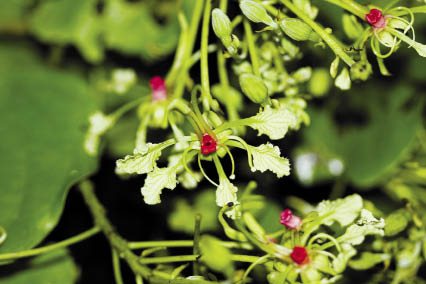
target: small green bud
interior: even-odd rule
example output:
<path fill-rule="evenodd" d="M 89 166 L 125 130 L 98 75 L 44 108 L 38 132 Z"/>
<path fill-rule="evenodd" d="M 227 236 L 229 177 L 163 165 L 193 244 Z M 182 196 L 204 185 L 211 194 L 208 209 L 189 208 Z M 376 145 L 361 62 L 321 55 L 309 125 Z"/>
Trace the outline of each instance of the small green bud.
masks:
<path fill-rule="evenodd" d="M 367 61 L 366 60 L 364 61 L 359 61 L 357 62 L 351 67 L 350 72 L 351 78 L 354 80 L 358 80 L 365 81 L 369 78 L 372 73 L 372 68 L 371 64 Z"/>
<path fill-rule="evenodd" d="M 310 26 L 301 20 L 296 18 L 286 18 L 280 21 L 280 26 L 281 28 L 286 34 L 288 36 L 294 40 L 298 41 L 302 41 L 309 40 L 315 42 L 316 42 L 320 41 L 320 37 L 312 30 Z"/>
<path fill-rule="evenodd" d="M 289 59 L 294 59 L 299 53 L 300 49 L 289 40 L 287 40 L 284 36 L 281 41 L 281 45 L 286 54 L 287 56 L 288 54 Z"/>
<path fill-rule="evenodd" d="M 287 273 L 283 272 L 274 271 L 270 273 L 267 276 L 268 283 L 272 284 L 276 284 L 285 283 L 287 278 Z"/>
<path fill-rule="evenodd" d="M 311 78 L 312 72 L 312 71 L 311 67 L 304 67 L 300 68 L 291 75 L 293 79 L 297 81 L 298 83 L 302 83 L 307 81 Z"/>
<path fill-rule="evenodd" d="M 316 282 L 316 283 L 320 282 L 320 281 L 322 277 L 321 273 L 316 269 L 312 267 L 308 266 L 303 270 L 302 269 L 301 275 L 302 283 L 311 283 Z"/>
<path fill-rule="evenodd" d="M 342 18 L 344 31 L 346 34 L 351 40 L 355 40 L 359 38 L 362 34 L 364 30 L 362 26 L 358 21 L 354 15 L 350 15 L 345 13 Z"/>
<path fill-rule="evenodd" d="M 257 23 L 263 23 L 273 28 L 277 30 L 278 26 L 275 22 L 268 14 L 264 7 L 260 4 L 252 0 L 242 0 L 240 3 L 240 7 L 244 15 L 251 21 Z"/>
<path fill-rule="evenodd" d="M 333 61 L 330 66 L 330 74 L 332 78 L 335 78 L 337 76 L 338 68 L 340 59 L 337 55 L 336 57 Z"/>
<path fill-rule="evenodd" d="M 239 77 L 239 82 L 242 90 L 245 95 L 252 101 L 259 104 L 266 104 L 269 102 L 269 98 L 267 86 L 264 83 L 262 79 L 252 74 L 247 73 L 243 74 Z"/>
<path fill-rule="evenodd" d="M 323 68 L 318 68 L 313 71 L 310 82 L 309 83 L 309 90 L 312 95 L 317 96 L 322 96 L 326 94 L 328 92 L 331 85 L 330 75 L 328 73 L 327 69 Z"/>
<path fill-rule="evenodd" d="M 344 67 L 340 74 L 337 77 L 335 81 L 335 86 L 342 90 L 349 90 L 351 87 L 351 80 L 348 69 L 345 67 Z"/>
<path fill-rule="evenodd" d="M 212 24 L 213 30 L 216 35 L 223 43 L 226 46 L 230 45 L 232 41 L 231 35 L 232 33 L 231 22 L 227 15 L 221 10 L 217 8 L 215 8 L 212 12 Z"/>
<path fill-rule="evenodd" d="M 236 75 L 240 75 L 246 73 L 251 73 L 253 72 L 252 67 L 250 63 L 246 61 L 244 61 L 239 64 L 240 65 L 234 64 L 233 63 L 232 68 L 234 72 Z"/>
<path fill-rule="evenodd" d="M 401 232 L 407 227 L 409 220 L 410 214 L 407 212 L 401 211 L 397 211 L 397 212 L 390 214 L 385 220 L 385 235 L 388 236 L 393 236 Z"/>
<path fill-rule="evenodd" d="M 297 86 L 291 86 L 293 87 L 286 88 L 285 92 L 285 96 L 288 97 L 292 97 L 298 94 L 299 90 Z"/>

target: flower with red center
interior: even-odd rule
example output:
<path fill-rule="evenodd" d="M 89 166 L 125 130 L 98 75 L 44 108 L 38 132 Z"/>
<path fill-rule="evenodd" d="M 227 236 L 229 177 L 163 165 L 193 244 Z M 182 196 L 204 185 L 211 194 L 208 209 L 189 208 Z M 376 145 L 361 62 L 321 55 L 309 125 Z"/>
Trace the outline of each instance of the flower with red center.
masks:
<path fill-rule="evenodd" d="M 300 217 L 293 215 L 290 209 L 285 209 L 280 215 L 280 223 L 284 225 L 288 228 L 293 229 L 298 229 L 300 225 L 302 220 Z"/>
<path fill-rule="evenodd" d="M 294 262 L 295 262 L 299 265 L 301 265 L 305 264 L 309 262 L 309 259 L 307 251 L 305 247 L 299 246 L 295 246 L 293 249 L 292 254 L 291 252 L 290 256 Z"/>
<path fill-rule="evenodd" d="M 216 151 L 217 143 L 210 135 L 206 133 L 206 134 L 203 135 L 203 139 L 201 145 L 201 150 L 202 154 L 207 155 Z"/>
<path fill-rule="evenodd" d="M 385 17 L 380 10 L 376 9 L 371 9 L 369 14 L 366 14 L 366 21 L 376 29 L 380 29 L 386 27 L 386 19 Z"/>
<path fill-rule="evenodd" d="M 165 85 L 165 81 L 160 77 L 158 76 L 154 76 L 150 81 L 150 86 L 152 90 L 152 97 L 153 101 L 161 101 L 166 99 L 167 97 L 167 90 Z"/>

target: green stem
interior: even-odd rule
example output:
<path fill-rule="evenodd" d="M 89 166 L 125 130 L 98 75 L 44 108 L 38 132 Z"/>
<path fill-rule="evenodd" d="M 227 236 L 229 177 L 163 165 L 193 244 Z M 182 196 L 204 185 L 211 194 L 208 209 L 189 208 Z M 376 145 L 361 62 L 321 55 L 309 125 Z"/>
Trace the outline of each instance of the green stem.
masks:
<path fill-rule="evenodd" d="M 206 0 L 205 3 L 203 18 L 201 36 L 201 59 L 200 63 L 201 71 L 201 81 L 202 89 L 203 105 L 205 109 L 209 110 L 212 99 L 210 91 L 209 75 L 208 64 L 208 42 L 209 28 L 211 9 L 211 0 Z M 201 2 L 203 0 L 197 0 Z"/>
<path fill-rule="evenodd" d="M 340 43 L 331 35 L 325 31 L 322 27 L 310 18 L 307 15 L 288 0 L 280 0 L 280 2 L 284 4 L 287 8 L 312 28 L 327 44 L 331 48 L 335 54 L 341 58 L 350 68 L 355 62 L 344 50 Z"/>
<path fill-rule="evenodd" d="M 261 78 L 261 75 L 259 69 L 259 61 L 257 55 L 254 37 L 253 38 L 253 33 L 249 22 L 246 18 L 243 21 L 244 31 L 245 29 L 245 35 L 247 40 L 250 57 L 254 74 L 259 77 Z"/>
<path fill-rule="evenodd" d="M 193 248 L 193 254 L 196 255 L 200 255 L 201 253 L 200 247 L 199 242 L 200 244 L 201 230 L 201 214 L 196 214 L 195 217 L 194 235 Z M 200 270 L 198 261 L 195 261 L 193 264 L 193 274 L 196 275 L 200 275 Z"/>
<path fill-rule="evenodd" d="M 228 0 L 220 0 L 219 6 L 219 10 L 220 8 L 225 14 L 227 10 Z"/>
<path fill-rule="evenodd" d="M 94 192 L 92 185 L 87 181 L 85 181 L 80 184 L 80 189 L 93 217 L 95 222 L 99 228 L 101 228 L 104 234 L 107 238 L 112 248 L 116 250 L 118 254 L 125 260 L 136 275 L 141 275 L 147 279 L 148 283 L 155 284 L 219 284 L 218 282 L 199 280 L 177 279 L 169 279 L 164 276 L 158 276 L 159 273 L 152 271 L 147 267 L 140 263 L 140 258 L 131 251 L 126 240 L 123 239 L 115 230 L 105 215 L 105 210 L 101 203 L 98 200 Z"/>
<path fill-rule="evenodd" d="M 249 274 L 254 268 L 256 266 L 263 263 L 264 262 L 271 256 L 267 254 L 259 258 L 248 267 L 244 274 L 242 278 L 243 283 Z"/>
<path fill-rule="evenodd" d="M 114 276 L 116 284 L 123 284 L 124 282 L 122 278 L 121 270 L 120 265 L 120 261 L 119 257 L 117 253 L 113 248 L 112 251 L 112 259 Z"/>
<path fill-rule="evenodd" d="M 141 264 L 154 264 L 167 263 L 186 262 L 190 262 L 197 261 L 198 259 L 202 260 L 203 257 L 199 255 L 182 255 L 178 256 L 155 257 L 141 259 L 139 260 Z M 246 255 L 231 255 L 231 260 L 239 262 L 247 262 L 252 263 L 257 261 L 261 257 L 256 256 Z"/>
<path fill-rule="evenodd" d="M 177 76 L 180 70 L 184 65 L 184 60 L 187 53 L 188 31 L 188 24 L 184 14 L 182 11 L 178 11 L 178 19 L 181 29 L 181 33 L 178 44 L 173 63 L 171 68 L 167 75 L 165 80 L 167 85 L 174 85 Z"/>
<path fill-rule="evenodd" d="M 114 122 L 116 121 L 123 115 L 130 110 L 142 104 L 143 102 L 148 101 L 148 99 L 147 97 L 144 97 L 137 99 L 127 103 L 116 110 L 112 113 L 109 115 L 113 118 Z"/>
<path fill-rule="evenodd" d="M 188 64 L 185 63 L 190 60 L 191 54 L 194 47 L 195 42 L 196 38 L 203 9 L 204 2 L 200 0 L 201 1 L 195 1 L 195 5 L 192 16 L 191 22 L 189 28 L 188 36 L 186 46 L 187 47 L 185 55 L 182 60 L 184 67 Z M 175 88 L 173 93 L 173 97 L 177 98 L 182 96 L 184 89 L 185 84 L 188 73 L 188 68 L 183 68 L 182 68 L 177 76 L 178 80 Z"/>
<path fill-rule="evenodd" d="M 199 90 L 199 85 L 192 90 L 191 95 L 191 104 L 195 113 L 194 121 L 195 119 L 198 126 L 199 124 L 201 130 L 203 134 L 208 133 L 213 139 L 217 141 L 217 138 L 215 134 L 211 129 L 209 125 L 207 124 L 202 115 L 198 106 L 197 98 L 196 96 L 198 88 Z M 201 143 L 201 138 L 200 141 Z"/>
<path fill-rule="evenodd" d="M 246 126 L 255 122 L 256 122 L 256 120 L 252 118 L 243 118 L 245 119 L 240 119 L 232 121 L 226 122 L 215 129 L 215 133 L 219 133 L 227 129 L 230 129 L 241 126 Z"/>
<path fill-rule="evenodd" d="M 94 192 L 92 184 L 88 181 L 84 181 L 80 184 L 79 188 L 88 207 L 93 217 L 95 225 L 101 229 L 108 240 L 112 248 L 117 252 L 120 257 L 124 258 L 127 263 L 135 274 L 138 275 L 139 274 L 146 278 L 150 278 L 151 273 L 148 267 L 142 266 L 139 262 L 139 257 L 132 252 L 129 247 L 127 241 L 120 236 L 115 230 L 105 215 L 106 211 L 102 204 L 98 200 Z"/>
<path fill-rule="evenodd" d="M 154 241 L 134 242 L 129 242 L 128 245 L 130 249 L 142 249 L 156 247 L 192 247 L 193 245 L 193 240 L 177 240 L 175 241 Z"/>
<path fill-rule="evenodd" d="M 349 0 L 324 0 L 326 1 L 342 8 L 348 11 L 357 16 L 363 20 L 365 20 L 365 15 L 369 13 L 369 9 L 365 6 L 359 4 L 353 1 Z"/>
<path fill-rule="evenodd" d="M 101 231 L 99 227 L 95 227 L 75 236 L 57 243 L 50 245 L 42 247 L 29 250 L 11 253 L 0 254 L 0 261 L 9 260 L 33 256 L 49 252 L 53 250 L 69 246 L 87 239 L 93 236 Z"/>
<path fill-rule="evenodd" d="M 146 265 L 149 264 L 171 263 L 180 262 L 190 262 L 195 261 L 201 256 L 199 255 L 180 255 L 178 256 L 154 257 L 146 258 L 139 259 L 139 263 Z"/>

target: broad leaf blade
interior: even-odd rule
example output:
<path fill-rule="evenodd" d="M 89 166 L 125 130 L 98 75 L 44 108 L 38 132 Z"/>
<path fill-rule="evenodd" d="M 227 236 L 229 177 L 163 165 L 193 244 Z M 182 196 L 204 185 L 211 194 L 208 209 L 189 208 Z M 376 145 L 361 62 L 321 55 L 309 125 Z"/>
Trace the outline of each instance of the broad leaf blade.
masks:
<path fill-rule="evenodd" d="M 68 189 L 77 181 L 93 172 L 96 167 L 96 159 L 88 156 L 83 149 L 84 138 L 88 125 L 88 116 L 95 111 L 95 106 L 84 81 L 73 75 L 48 69 L 34 62 L 17 67 L 9 63 L 14 61 L 14 57 L 21 54 L 0 49 L 3 58 L 8 58 L 0 70 L 0 155 L 2 159 L 0 166 L 0 225 L 6 229 L 8 237 L 5 243 L 0 246 L 0 253 L 17 251 L 31 248 L 39 243 L 55 226 L 61 214 Z"/>
<path fill-rule="evenodd" d="M 17 284 L 38 283 L 42 284 L 53 283 L 70 284 L 75 283 L 79 275 L 79 271 L 72 258 L 66 249 L 59 249 L 49 253 L 37 256 L 24 265 L 20 262 L 6 266 L 6 271 L 12 272 L 0 276 L 0 284 Z"/>

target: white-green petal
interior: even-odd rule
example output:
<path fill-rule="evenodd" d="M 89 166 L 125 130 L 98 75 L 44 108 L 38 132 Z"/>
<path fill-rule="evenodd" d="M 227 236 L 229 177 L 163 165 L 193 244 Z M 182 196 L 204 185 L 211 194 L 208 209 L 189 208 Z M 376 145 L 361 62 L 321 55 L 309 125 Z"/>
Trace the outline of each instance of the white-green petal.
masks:
<path fill-rule="evenodd" d="M 339 222 L 342 226 L 346 226 L 353 222 L 359 214 L 361 210 L 363 205 L 362 198 L 357 194 L 353 194 L 345 198 L 339 199 L 332 201 L 326 200 L 319 203 L 316 210 L 320 216 L 318 217 L 323 217 L 322 223 L 329 226 L 335 221 Z"/>
<path fill-rule="evenodd" d="M 383 236 L 384 232 L 385 222 L 383 218 L 377 219 L 373 216 L 371 212 L 365 209 L 362 209 L 360 219 L 354 224 L 348 227 L 345 233 L 336 240 L 342 243 L 347 243 L 353 245 L 357 245 L 361 244 L 364 240 L 366 235 L 378 235 Z"/>
<path fill-rule="evenodd" d="M 156 168 L 156 162 L 160 156 L 163 149 L 175 143 L 173 140 L 169 140 L 162 143 L 158 144 L 147 143 L 145 146 L 135 150 L 133 155 L 128 155 L 123 159 L 117 160 L 116 165 L 116 174 L 141 174 L 148 173 L 152 171 Z"/>
<path fill-rule="evenodd" d="M 234 202 L 233 203 L 237 202 L 237 194 L 238 188 L 231 183 L 227 178 L 220 178 L 219 182 L 219 186 L 217 187 L 216 194 L 216 202 L 218 206 L 222 207 L 226 205 L 230 202 Z"/>
<path fill-rule="evenodd" d="M 249 146 L 252 154 L 253 160 L 253 166 L 251 169 L 253 172 L 257 170 L 261 172 L 265 172 L 267 170 L 274 172 L 279 179 L 283 176 L 288 176 L 290 173 L 290 165 L 289 160 L 280 156 L 280 150 L 277 146 L 267 143 L 268 144 L 263 144 L 257 147 Z"/>
<path fill-rule="evenodd" d="M 247 125 L 252 128 L 258 130 L 259 135 L 264 134 L 268 136 L 273 140 L 282 139 L 287 132 L 289 127 L 295 127 L 297 124 L 297 119 L 295 115 L 286 108 L 278 108 L 280 109 L 271 108 L 268 104 L 264 109 L 255 116 L 251 118 L 252 122 Z"/>
<path fill-rule="evenodd" d="M 347 68 L 345 66 L 335 80 L 335 86 L 342 90 L 349 90 L 351 87 L 351 81 L 349 72 Z"/>
<path fill-rule="evenodd" d="M 144 185 L 141 189 L 141 192 L 144 198 L 145 203 L 152 205 L 157 204 L 161 202 L 160 196 L 162 192 L 163 188 L 174 189 L 177 183 L 176 178 L 176 166 L 171 168 L 157 168 L 153 171 L 148 174 Z"/>
<path fill-rule="evenodd" d="M 425 57 L 426 57 L 426 45 L 419 43 L 415 41 L 411 38 L 405 35 L 405 34 L 393 29 L 388 29 L 388 31 L 406 43 L 410 45 L 409 46 L 414 48 L 420 56 Z"/>

